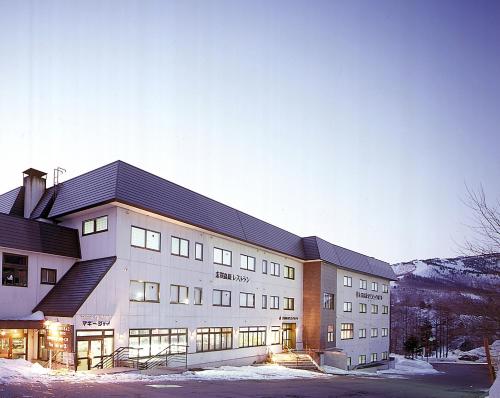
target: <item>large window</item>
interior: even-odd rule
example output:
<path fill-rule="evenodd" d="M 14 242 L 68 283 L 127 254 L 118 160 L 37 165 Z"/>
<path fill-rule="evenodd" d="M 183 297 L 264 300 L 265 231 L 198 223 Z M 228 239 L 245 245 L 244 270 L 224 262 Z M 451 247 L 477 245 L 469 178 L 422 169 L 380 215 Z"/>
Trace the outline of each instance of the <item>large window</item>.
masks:
<path fill-rule="evenodd" d="M 332 325 L 328 325 L 327 328 L 327 342 L 333 342 L 334 340 L 334 326 Z"/>
<path fill-rule="evenodd" d="M 159 302 L 159 283 L 138 281 L 132 280 L 131 279 L 129 289 L 129 297 L 130 301 L 143 302 Z"/>
<path fill-rule="evenodd" d="M 286 297 L 284 297 L 284 302 L 283 309 L 286 310 L 294 310 L 294 298 Z"/>
<path fill-rule="evenodd" d="M 213 306 L 231 307 L 231 291 L 214 289 L 213 292 Z"/>
<path fill-rule="evenodd" d="M 370 333 L 371 338 L 375 338 L 378 337 L 378 329 L 376 328 L 371 328 L 371 335 Z"/>
<path fill-rule="evenodd" d="M 358 338 L 362 339 L 365 338 L 366 338 L 366 328 L 360 328 L 358 332 Z"/>
<path fill-rule="evenodd" d="M 389 312 L 389 306 L 385 305 L 383 305 L 382 308 L 382 314 L 388 314 Z"/>
<path fill-rule="evenodd" d="M 194 304 L 197 305 L 202 305 L 203 301 L 202 288 L 200 287 L 195 287 L 194 290 Z"/>
<path fill-rule="evenodd" d="M 354 333 L 354 328 L 353 323 L 341 323 L 341 338 L 342 340 L 349 339 L 353 339 Z"/>
<path fill-rule="evenodd" d="M 272 326 L 271 329 L 271 343 L 272 345 L 281 343 L 281 330 L 280 326 Z"/>
<path fill-rule="evenodd" d="M 202 243 L 196 242 L 195 245 L 195 260 L 203 261 L 203 245 Z"/>
<path fill-rule="evenodd" d="M 57 278 L 57 270 L 55 269 L 41 268 L 41 274 L 40 283 L 43 284 L 53 285 L 56 284 Z"/>
<path fill-rule="evenodd" d="M 108 229 L 108 216 L 102 216 L 100 217 L 91 219 L 83 221 L 82 226 L 82 234 L 83 236 L 107 231 Z"/>
<path fill-rule="evenodd" d="M 279 296 L 270 296 L 270 309 L 279 309 Z"/>
<path fill-rule="evenodd" d="M 367 311 L 367 304 L 365 303 L 359 303 L 359 312 L 362 313 L 366 313 Z"/>
<path fill-rule="evenodd" d="M 171 238 L 171 254 L 177 256 L 189 258 L 189 240 L 184 239 L 173 236 Z"/>
<path fill-rule="evenodd" d="M 352 312 L 352 302 L 344 302 L 343 305 L 343 311 L 346 312 Z"/>
<path fill-rule="evenodd" d="M 248 293 L 240 292 L 240 307 L 245 308 L 255 308 L 255 294 L 251 293 Z"/>
<path fill-rule="evenodd" d="M 189 302 L 189 288 L 186 286 L 177 285 L 171 284 L 170 287 L 170 303 L 173 304 L 188 304 Z"/>
<path fill-rule="evenodd" d="M 343 285 L 348 287 L 352 287 L 352 277 L 348 276 L 344 276 L 343 279 Z"/>
<path fill-rule="evenodd" d="M 2 283 L 5 286 L 9 286 L 28 287 L 28 257 L 19 255 L 4 253 L 3 256 Z"/>
<path fill-rule="evenodd" d="M 293 267 L 284 265 L 284 278 L 294 280 L 295 278 L 295 268 Z"/>
<path fill-rule="evenodd" d="M 239 347 L 242 348 L 246 347 L 265 346 L 266 344 L 266 326 L 261 326 L 257 327 L 239 327 Z"/>
<path fill-rule="evenodd" d="M 129 346 L 135 349 L 130 350 L 130 357 L 135 357 L 146 358 L 157 354 L 165 350 L 171 353 L 181 353 L 186 351 L 187 343 L 187 329 L 183 328 L 179 329 L 130 329 L 129 334 Z"/>
<path fill-rule="evenodd" d="M 233 341 L 233 331 L 232 327 L 220 327 L 216 328 L 198 328 L 196 332 L 196 351 L 199 352 L 216 351 L 232 349 Z"/>
<path fill-rule="evenodd" d="M 270 262 L 270 275 L 276 276 L 280 276 L 280 263 Z"/>
<path fill-rule="evenodd" d="M 255 257 L 249 256 L 242 254 L 240 256 L 240 268 L 243 269 L 251 271 L 255 271 L 255 267 L 256 261 Z"/>
<path fill-rule="evenodd" d="M 359 288 L 363 290 L 366 290 L 367 288 L 367 280 L 360 279 L 360 283 Z"/>
<path fill-rule="evenodd" d="M 215 247 L 214 248 L 214 253 L 213 251 L 214 257 L 214 263 L 227 266 L 231 266 L 232 264 L 232 252 L 227 250 Z"/>
<path fill-rule="evenodd" d="M 374 291 L 378 291 L 378 283 L 376 282 L 372 282 L 371 286 L 371 290 Z"/>
<path fill-rule="evenodd" d="M 323 304 L 323 308 L 325 309 L 334 310 L 334 294 L 328 293 L 324 293 Z"/>
<path fill-rule="evenodd" d="M 148 249 L 156 251 L 160 251 L 161 233 L 133 226 L 131 228 L 131 245 L 135 247 Z"/>

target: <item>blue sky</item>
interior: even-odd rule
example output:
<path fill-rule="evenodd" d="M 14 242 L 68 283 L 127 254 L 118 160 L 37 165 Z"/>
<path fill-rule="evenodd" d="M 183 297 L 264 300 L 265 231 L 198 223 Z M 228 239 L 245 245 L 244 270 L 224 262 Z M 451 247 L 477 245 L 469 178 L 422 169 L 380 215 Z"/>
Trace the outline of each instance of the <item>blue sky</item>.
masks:
<path fill-rule="evenodd" d="M 21 185 L 21 171 L 31 166 L 50 172 L 55 166 L 64 166 L 66 179 L 117 159 L 121 159 L 303 236 L 317 234 L 328 241 L 389 261 L 457 255 L 457 245 L 469 232 L 464 226 L 471 216 L 459 199 L 464 196 L 464 181 L 473 186 L 483 183 L 489 198 L 500 198 L 500 4 L 491 1 L 146 1 L 0 1 L 0 137 L 2 174 L 0 192 Z"/>

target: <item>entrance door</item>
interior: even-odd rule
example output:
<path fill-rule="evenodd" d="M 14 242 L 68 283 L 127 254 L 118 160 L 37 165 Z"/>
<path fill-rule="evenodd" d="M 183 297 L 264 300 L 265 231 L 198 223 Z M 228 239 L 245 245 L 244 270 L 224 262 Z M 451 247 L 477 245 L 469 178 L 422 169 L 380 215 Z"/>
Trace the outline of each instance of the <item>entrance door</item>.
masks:
<path fill-rule="evenodd" d="M 113 351 L 113 330 L 106 330 L 104 331 L 77 331 L 77 370 L 89 370 L 99 363 L 105 358 L 111 355 Z"/>
<path fill-rule="evenodd" d="M 295 349 L 296 347 L 296 324 L 294 323 L 283 323 L 282 326 L 282 342 L 283 348 Z"/>

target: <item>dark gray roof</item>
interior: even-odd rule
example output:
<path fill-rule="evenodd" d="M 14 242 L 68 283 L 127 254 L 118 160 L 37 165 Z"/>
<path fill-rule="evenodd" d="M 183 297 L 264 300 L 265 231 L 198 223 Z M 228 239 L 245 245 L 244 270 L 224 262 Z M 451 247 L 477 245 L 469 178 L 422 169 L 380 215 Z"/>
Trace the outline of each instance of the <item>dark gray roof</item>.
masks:
<path fill-rule="evenodd" d="M 54 202 L 54 187 L 49 187 L 51 188 L 46 189 L 44 193 L 38 203 L 33 210 L 30 216 L 33 219 L 43 218 L 47 218 L 50 210 Z"/>
<path fill-rule="evenodd" d="M 21 218 L 24 214 L 24 187 L 21 186 L 16 188 L 1 195 L 0 196 L 0 213 L 21 216 Z"/>
<path fill-rule="evenodd" d="M 43 222 L 31 220 L 16 216 L 0 214 L 0 246 L 10 248 L 50 254 L 74 258 L 81 258 L 78 231 L 73 229 Z"/>
<path fill-rule="evenodd" d="M 105 258 L 83 261 L 75 263 L 33 310 L 32 312 L 41 311 L 47 316 L 73 317 L 105 275 L 116 261 L 116 257 Z"/>

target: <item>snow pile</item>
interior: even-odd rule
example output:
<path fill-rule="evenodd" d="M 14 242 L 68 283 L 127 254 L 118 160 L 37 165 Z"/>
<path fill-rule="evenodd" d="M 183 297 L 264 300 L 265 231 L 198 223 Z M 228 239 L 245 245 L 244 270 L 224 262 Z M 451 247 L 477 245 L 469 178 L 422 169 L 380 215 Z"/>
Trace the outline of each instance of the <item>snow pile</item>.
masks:
<path fill-rule="evenodd" d="M 17 317 L 6 317 L 0 318 L 0 319 L 5 320 L 14 320 L 33 321 L 42 321 L 45 319 L 44 314 L 41 310 L 36 312 L 25 316 Z"/>
<path fill-rule="evenodd" d="M 497 340 L 491 344 L 490 347 L 490 354 L 493 359 L 498 358 L 500 357 L 500 340 Z M 466 352 L 463 352 L 463 354 L 475 355 L 479 356 L 480 359 L 485 360 L 486 360 L 486 355 L 485 351 L 484 346 L 479 347 Z"/>
<path fill-rule="evenodd" d="M 497 377 L 494 383 L 491 387 L 489 391 L 489 398 L 500 398 L 500 377 L 497 376 Z"/>
<path fill-rule="evenodd" d="M 265 365 L 261 366 L 244 366 L 240 367 L 228 366 L 223 366 L 219 368 L 194 372 L 191 374 L 184 374 L 184 377 L 192 379 L 225 380 L 250 380 L 281 379 L 312 378 L 325 377 L 325 374 L 298 369 L 292 369 L 277 365 Z"/>
<path fill-rule="evenodd" d="M 436 374 L 440 372 L 433 368 L 431 364 L 425 361 L 416 359 L 408 359 L 401 355 L 392 354 L 395 358 L 395 369 L 381 370 L 376 373 L 381 374 L 396 374 L 415 375 L 432 374 Z"/>
<path fill-rule="evenodd" d="M 9 359 L 0 359 L 0 384 L 15 383 L 21 383 L 35 379 L 39 379 L 49 374 L 50 370 L 43 367 L 37 363 L 34 364 L 23 359 L 17 359 L 13 360 Z"/>

